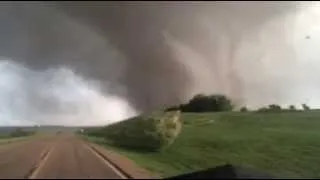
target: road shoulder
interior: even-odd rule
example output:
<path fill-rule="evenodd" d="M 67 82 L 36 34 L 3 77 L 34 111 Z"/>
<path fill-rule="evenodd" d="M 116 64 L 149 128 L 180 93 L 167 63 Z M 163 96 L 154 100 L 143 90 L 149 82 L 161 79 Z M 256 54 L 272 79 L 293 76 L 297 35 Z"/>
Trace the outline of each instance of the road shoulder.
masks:
<path fill-rule="evenodd" d="M 148 171 L 140 167 L 134 162 L 126 157 L 123 156 L 117 153 L 106 148 L 86 140 L 83 140 L 86 144 L 90 146 L 93 150 L 97 151 L 102 156 L 111 163 L 117 168 L 130 178 L 137 179 L 153 179 L 157 178 Z"/>

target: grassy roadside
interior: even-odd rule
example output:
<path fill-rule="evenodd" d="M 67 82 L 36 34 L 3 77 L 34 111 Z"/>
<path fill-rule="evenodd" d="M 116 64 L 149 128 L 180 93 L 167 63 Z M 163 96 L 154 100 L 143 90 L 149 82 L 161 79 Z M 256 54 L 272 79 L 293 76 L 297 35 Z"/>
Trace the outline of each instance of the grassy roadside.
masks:
<path fill-rule="evenodd" d="M 316 111 L 296 113 L 298 112 L 272 113 L 201 113 L 195 114 L 189 113 L 183 114 L 184 126 L 181 134 L 174 144 L 167 151 L 149 153 L 130 150 L 110 146 L 104 142 L 101 138 L 91 137 L 86 137 L 91 141 L 101 144 L 126 156 L 133 160 L 142 167 L 166 177 L 212 167 L 223 164 L 228 163 L 249 167 L 267 172 L 280 177 L 291 177 L 295 178 L 299 177 L 316 178 L 320 177 L 320 135 L 320 112 Z"/>
<path fill-rule="evenodd" d="M 21 130 L 23 129 L 17 128 L 16 130 L 9 133 L 8 132 L 6 133 L 0 134 L 0 145 L 2 144 L 6 144 L 19 141 L 30 139 L 30 138 L 35 136 L 39 134 L 35 132 L 29 132 Z"/>
<path fill-rule="evenodd" d="M 11 143 L 21 141 L 30 139 L 32 136 L 26 136 L 22 137 L 1 137 L 0 140 L 0 145 Z"/>

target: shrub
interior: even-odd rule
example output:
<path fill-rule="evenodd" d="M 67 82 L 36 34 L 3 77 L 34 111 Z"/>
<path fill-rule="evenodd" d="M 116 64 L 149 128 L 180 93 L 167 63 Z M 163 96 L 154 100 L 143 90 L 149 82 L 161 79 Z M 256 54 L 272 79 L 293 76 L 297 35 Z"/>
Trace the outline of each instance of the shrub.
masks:
<path fill-rule="evenodd" d="M 180 111 L 174 111 L 170 112 L 156 112 L 146 115 L 136 117 L 114 124 L 105 127 L 96 131 L 97 135 L 105 137 L 105 139 L 114 144 L 122 147 L 133 148 L 142 150 L 153 151 L 162 150 L 171 145 L 177 137 L 181 130 L 182 123 L 180 119 Z"/>

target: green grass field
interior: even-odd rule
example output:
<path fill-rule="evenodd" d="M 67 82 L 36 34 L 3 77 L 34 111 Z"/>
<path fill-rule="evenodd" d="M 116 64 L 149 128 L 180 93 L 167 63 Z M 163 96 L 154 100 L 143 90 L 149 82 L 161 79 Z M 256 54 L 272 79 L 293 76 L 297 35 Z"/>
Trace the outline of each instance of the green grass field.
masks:
<path fill-rule="evenodd" d="M 314 178 L 320 178 L 320 111 L 312 111 L 308 112 L 259 113 L 242 113 L 238 112 L 226 113 L 200 113 L 196 114 L 188 113 L 183 114 L 184 126 L 182 131 L 175 143 L 166 151 L 149 153 L 129 150 L 104 145 L 130 158 L 143 167 L 164 177 L 176 175 L 212 167 L 223 164 L 228 163 L 249 167 L 272 174 L 279 177 L 290 177 L 297 178 L 301 177 Z M 104 142 L 97 138 L 91 137 L 89 139 L 98 143 L 103 144 Z"/>

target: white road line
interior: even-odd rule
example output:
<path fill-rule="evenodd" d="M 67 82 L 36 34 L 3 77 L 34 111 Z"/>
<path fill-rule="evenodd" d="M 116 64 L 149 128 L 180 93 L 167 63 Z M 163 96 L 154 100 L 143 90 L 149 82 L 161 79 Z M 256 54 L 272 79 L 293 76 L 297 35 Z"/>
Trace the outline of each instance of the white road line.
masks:
<path fill-rule="evenodd" d="M 104 158 L 94 150 L 88 144 L 84 143 L 84 146 L 88 149 L 97 157 L 106 165 L 114 171 L 117 175 L 121 177 L 121 179 L 129 179 L 122 173 L 113 165 Z"/>
<path fill-rule="evenodd" d="M 41 160 L 40 161 L 36 166 L 37 166 L 30 176 L 29 175 L 28 179 L 36 179 L 36 178 L 40 171 L 44 166 L 50 155 L 50 153 L 51 155 L 56 146 L 56 144 L 54 144 L 48 151 L 44 151 L 44 153 L 46 153 L 45 157 Z M 40 157 L 42 157 L 41 155 Z"/>

